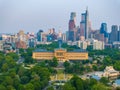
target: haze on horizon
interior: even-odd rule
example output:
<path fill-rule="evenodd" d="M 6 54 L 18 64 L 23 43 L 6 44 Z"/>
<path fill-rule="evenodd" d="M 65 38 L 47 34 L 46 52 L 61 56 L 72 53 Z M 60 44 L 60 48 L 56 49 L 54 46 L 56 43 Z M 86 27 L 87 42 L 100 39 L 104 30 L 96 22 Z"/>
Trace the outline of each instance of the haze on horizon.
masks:
<path fill-rule="evenodd" d="M 88 7 L 89 13 L 89 17 L 92 24 L 92 28 L 95 29 L 99 29 L 102 22 L 106 22 L 108 26 L 108 30 L 110 33 L 111 25 L 117 24 L 115 25 L 120 25 L 120 0 L 71 0 L 73 1 L 67 0 L 0 0 L 0 33 L 16 33 L 20 30 L 22 29 L 23 30 L 26 32 L 36 32 L 40 29 L 45 30 L 43 31 L 48 31 L 48 29 L 53 28 L 55 28 L 56 31 L 62 30 L 64 32 L 68 30 L 68 24 L 70 17 L 70 13 L 72 12 L 76 12 L 77 14 L 77 26 L 81 25 L 80 24 L 81 18 L 81 13 L 85 12 L 87 5 Z"/>

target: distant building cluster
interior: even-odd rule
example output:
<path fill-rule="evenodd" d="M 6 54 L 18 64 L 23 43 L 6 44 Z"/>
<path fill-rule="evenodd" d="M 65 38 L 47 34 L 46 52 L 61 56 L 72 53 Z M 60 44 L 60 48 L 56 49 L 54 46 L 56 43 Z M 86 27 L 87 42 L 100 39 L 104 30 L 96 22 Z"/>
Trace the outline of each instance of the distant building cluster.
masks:
<path fill-rule="evenodd" d="M 120 48 L 120 26 L 116 25 L 112 25 L 111 28 L 111 32 L 108 32 L 107 23 L 101 23 L 101 24 L 100 28 L 96 30 L 92 29 L 91 25 L 91 21 L 89 19 L 89 13 L 87 8 L 85 12 L 81 14 L 81 19 L 80 24 L 78 27 L 76 24 L 76 12 L 71 12 L 70 17 L 70 19 L 68 25 L 68 30 L 55 30 L 55 28 L 52 28 L 47 31 L 49 32 L 43 32 L 45 31 L 41 29 L 37 31 L 39 32 L 29 33 L 31 32 L 25 33 L 24 30 L 20 30 L 18 33 L 14 34 L 0 34 L 0 51 L 9 52 L 16 52 L 17 49 L 21 48 L 25 49 L 29 47 L 34 47 L 38 44 L 49 44 L 54 41 L 61 40 L 69 45 L 75 45 L 81 48 L 82 49 L 87 49 L 89 45 L 90 46 L 95 50 L 103 50 L 103 49 L 108 47 L 111 48 Z M 67 32 L 62 32 L 60 31 L 65 31 Z"/>

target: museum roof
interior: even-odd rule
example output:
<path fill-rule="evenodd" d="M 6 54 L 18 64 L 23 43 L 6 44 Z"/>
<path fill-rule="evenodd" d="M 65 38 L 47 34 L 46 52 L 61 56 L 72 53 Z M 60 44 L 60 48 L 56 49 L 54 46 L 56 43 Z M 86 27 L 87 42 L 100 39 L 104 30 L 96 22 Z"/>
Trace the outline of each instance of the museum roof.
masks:
<path fill-rule="evenodd" d="M 72 51 L 67 51 L 70 52 L 88 52 L 86 50 L 82 49 L 75 49 Z"/>
<path fill-rule="evenodd" d="M 51 51 L 44 49 L 37 49 L 32 52 L 53 52 L 55 51 Z M 74 49 L 76 50 L 68 51 L 66 52 L 72 52 L 70 53 L 75 52 L 88 52 L 86 50 L 80 49 Z M 58 49 L 54 49 L 57 50 L 62 49 L 63 50 L 67 50 L 63 48 L 56 48 Z"/>
<path fill-rule="evenodd" d="M 52 52 L 54 51 L 49 51 L 45 49 L 37 49 L 32 52 Z"/>

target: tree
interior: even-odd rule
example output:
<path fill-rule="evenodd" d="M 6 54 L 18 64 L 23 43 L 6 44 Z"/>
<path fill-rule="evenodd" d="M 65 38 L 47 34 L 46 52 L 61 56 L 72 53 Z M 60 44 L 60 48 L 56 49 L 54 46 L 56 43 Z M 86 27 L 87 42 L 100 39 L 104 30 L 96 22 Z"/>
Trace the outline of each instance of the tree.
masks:
<path fill-rule="evenodd" d="M 96 84 L 97 84 L 97 80 L 92 78 L 90 78 L 90 86 L 92 86 Z"/>
<path fill-rule="evenodd" d="M 116 87 L 116 90 L 120 90 L 120 87 Z"/>
<path fill-rule="evenodd" d="M 54 90 L 53 86 L 50 86 L 46 89 L 49 90 Z M 67 88 L 67 90 L 68 90 L 68 89 Z"/>
<path fill-rule="evenodd" d="M 29 48 L 27 49 L 26 50 L 26 51 L 28 55 L 28 56 L 32 56 L 32 51 L 33 53 L 34 48 Z"/>
<path fill-rule="evenodd" d="M 92 67 L 94 71 L 97 71 L 98 69 L 99 68 L 95 65 L 92 66 Z"/>
<path fill-rule="evenodd" d="M 24 67 L 20 66 L 18 72 L 19 77 L 22 77 L 24 75 L 25 71 L 26 71 Z"/>
<path fill-rule="evenodd" d="M 116 70 L 120 70 L 120 61 L 116 61 L 114 65 L 114 67 Z"/>
<path fill-rule="evenodd" d="M 109 83 L 109 79 L 105 77 L 102 77 L 100 80 L 100 82 L 104 84 L 105 85 L 107 85 Z"/>
<path fill-rule="evenodd" d="M 4 85 L 0 85 L 0 90 L 7 90 L 5 86 Z"/>
<path fill-rule="evenodd" d="M 20 84 L 19 83 L 18 90 L 25 90 L 24 85 Z"/>
<path fill-rule="evenodd" d="M 21 83 L 24 84 L 28 83 L 29 81 L 29 77 L 27 76 L 22 76 L 21 79 Z"/>
<path fill-rule="evenodd" d="M 58 63 L 58 61 L 56 57 L 53 57 L 52 61 L 49 61 L 50 66 L 55 67 L 57 67 Z"/>
<path fill-rule="evenodd" d="M 65 84 L 62 88 L 62 90 L 76 90 L 75 87 L 73 87 L 69 82 Z"/>
<path fill-rule="evenodd" d="M 67 60 L 66 62 L 65 60 L 64 65 L 65 68 L 70 66 L 70 64 Z"/>
<path fill-rule="evenodd" d="M 82 79 L 75 75 L 74 74 L 73 78 L 71 78 L 70 82 L 72 85 L 73 86 L 77 89 L 75 90 L 84 90 L 83 81 Z"/>
<path fill-rule="evenodd" d="M 93 85 L 92 90 L 109 90 L 104 84 L 98 83 Z"/>
<path fill-rule="evenodd" d="M 15 90 L 15 89 L 12 85 L 8 85 L 7 88 L 7 90 Z"/>
<path fill-rule="evenodd" d="M 37 90 L 41 90 L 41 82 L 39 81 L 33 80 L 30 82 L 34 85 L 34 89 Z"/>
<path fill-rule="evenodd" d="M 8 53 L 7 56 L 9 56 L 13 58 L 14 60 L 18 60 L 19 57 L 18 54 L 11 52 L 13 53 Z"/>
<path fill-rule="evenodd" d="M 30 56 L 26 56 L 24 62 L 25 63 L 26 63 L 30 64 L 34 62 L 34 59 Z"/>
<path fill-rule="evenodd" d="M 91 89 L 90 84 L 90 80 L 88 79 L 84 80 L 83 79 L 84 89 L 85 90 L 90 90 Z"/>
<path fill-rule="evenodd" d="M 34 90 L 34 87 L 32 83 L 29 83 L 24 86 L 25 89 L 23 90 Z"/>
<path fill-rule="evenodd" d="M 111 58 L 108 56 L 104 58 L 103 63 L 104 65 L 108 66 L 113 64 Z"/>
<path fill-rule="evenodd" d="M 5 78 L 4 82 L 3 82 L 5 86 L 7 85 L 11 85 L 12 87 L 13 83 L 13 79 L 9 76 L 5 76 Z"/>
<path fill-rule="evenodd" d="M 3 72 L 4 72 L 8 71 L 8 67 L 9 68 L 7 63 L 5 63 L 1 66 L 3 67 L 1 68 Z"/>

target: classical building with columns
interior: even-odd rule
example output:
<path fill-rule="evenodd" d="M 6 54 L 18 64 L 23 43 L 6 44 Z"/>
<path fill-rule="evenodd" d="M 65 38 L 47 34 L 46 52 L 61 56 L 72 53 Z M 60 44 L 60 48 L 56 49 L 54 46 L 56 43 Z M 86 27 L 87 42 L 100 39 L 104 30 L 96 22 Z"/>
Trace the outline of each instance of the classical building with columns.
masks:
<path fill-rule="evenodd" d="M 37 49 L 34 51 L 33 52 L 32 57 L 37 60 L 51 60 L 54 58 L 52 57 L 56 57 L 59 61 L 65 62 L 64 61 L 72 60 L 72 61 L 76 60 L 74 61 L 78 60 L 76 61 L 83 60 L 88 60 L 88 52 L 84 50 L 79 50 L 79 49 L 71 51 L 67 51 L 66 49 L 62 48 L 57 48 L 59 49 L 55 49 L 54 51 L 49 51 L 41 49 Z"/>

